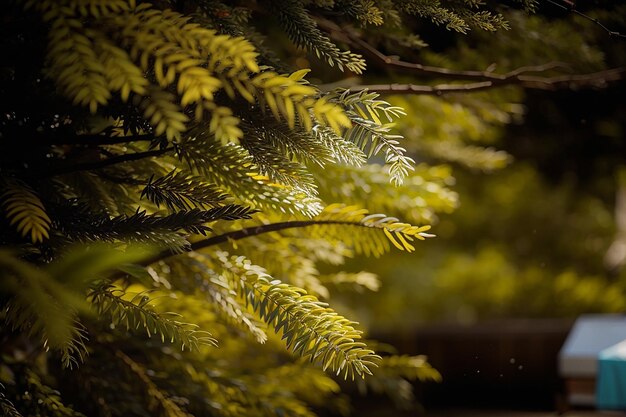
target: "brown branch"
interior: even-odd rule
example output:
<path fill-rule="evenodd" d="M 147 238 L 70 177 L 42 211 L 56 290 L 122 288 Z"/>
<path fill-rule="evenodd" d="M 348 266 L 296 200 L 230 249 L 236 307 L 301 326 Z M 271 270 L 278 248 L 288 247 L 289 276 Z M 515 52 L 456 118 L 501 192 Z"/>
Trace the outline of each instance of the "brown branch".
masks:
<path fill-rule="evenodd" d="M 385 67 L 411 73 L 414 75 L 420 75 L 432 77 L 459 80 L 468 80 L 480 82 L 484 81 L 501 82 L 511 78 L 520 76 L 525 73 L 542 72 L 557 68 L 568 68 L 567 64 L 558 62 L 554 62 L 536 66 L 528 66 L 520 68 L 505 74 L 500 74 L 489 71 L 457 70 L 441 67 L 430 66 L 404 61 L 394 57 L 386 55 L 359 37 L 357 33 L 349 28 L 339 26 L 333 22 L 320 17 L 315 17 L 319 26 L 328 32 L 331 37 L 347 43 L 358 49 L 367 56 Z"/>
<path fill-rule="evenodd" d="M 37 177 L 48 177 L 83 171 L 88 171 L 101 169 L 109 166 L 125 162 L 129 162 L 164 154 L 175 149 L 174 147 L 167 147 L 169 148 L 158 149 L 149 151 L 124 154 L 93 162 L 74 164 L 69 164 L 65 166 L 55 167 L 46 171 L 47 170 L 38 171 L 32 176 Z"/>
<path fill-rule="evenodd" d="M 569 68 L 565 63 L 553 62 L 535 66 L 524 66 L 503 74 L 495 73 L 490 71 L 456 70 L 440 67 L 430 66 L 404 61 L 394 57 L 386 55 L 362 39 L 353 31 L 348 28 L 343 28 L 330 21 L 322 18 L 317 18 L 318 24 L 332 36 L 350 44 L 384 67 L 389 68 L 419 76 L 426 76 L 436 79 L 444 79 L 473 81 L 473 83 L 457 85 L 441 85 L 435 86 L 407 85 L 393 87 L 386 85 L 372 87 L 381 87 L 376 91 L 412 94 L 427 94 L 438 95 L 446 93 L 475 91 L 507 85 L 517 85 L 527 88 L 550 90 L 561 88 L 600 87 L 610 82 L 624 79 L 626 74 L 626 66 L 588 74 L 566 75 L 551 77 L 541 77 L 529 74 L 544 72 L 559 68 Z"/>
<path fill-rule="evenodd" d="M 356 91 L 365 89 L 383 94 L 416 95 L 433 95 L 438 96 L 451 93 L 467 93 L 509 86 L 517 86 L 530 89 L 549 90 L 565 89 L 598 88 L 606 87 L 607 83 L 623 80 L 626 75 L 626 68 L 618 68 L 594 73 L 567 76 L 547 77 L 521 76 L 498 82 L 488 81 L 460 84 L 443 84 L 431 86 L 412 84 L 402 84 L 354 85 L 348 89 Z"/>
<path fill-rule="evenodd" d="M 160 138 L 152 134 L 144 134 L 121 136 L 111 136 L 99 133 L 93 134 L 79 134 L 63 132 L 55 132 L 50 134 L 36 133 L 29 134 L 28 137 L 24 138 L 21 144 L 24 146 L 53 146 L 74 145 L 93 146 L 108 145 L 123 144 L 135 142 L 150 142 Z M 16 133 L 12 134 L 17 137 Z"/>
<path fill-rule="evenodd" d="M 73 137 L 61 139 L 61 142 L 55 142 L 55 144 L 72 144 L 93 146 L 96 145 L 106 145 L 121 144 L 133 142 L 148 141 L 152 141 L 157 138 L 151 134 L 146 134 L 123 136 L 110 136 L 95 134 L 81 134 Z"/>
<path fill-rule="evenodd" d="M 626 75 L 626 67 L 619 67 L 586 74 L 565 75 L 550 77 L 524 76 L 519 76 L 519 82 L 523 87 L 528 88 L 551 90 L 563 88 L 605 87 L 609 83 L 624 80 Z"/>
<path fill-rule="evenodd" d="M 38 144 L 57 145 L 84 145 L 88 146 L 107 145 L 121 144 L 133 142 L 148 141 L 152 141 L 156 139 L 155 135 L 149 134 L 123 136 L 110 136 L 98 134 L 78 134 L 71 136 L 66 136 L 66 135 L 55 137 L 40 136 L 35 138 L 35 140 Z"/>
<path fill-rule="evenodd" d="M 230 241 L 234 241 L 271 232 L 284 230 L 294 228 L 298 228 L 324 224 L 325 225 L 332 224 L 359 225 L 353 222 L 326 220 L 303 220 L 301 221 L 290 221 L 260 225 L 251 227 L 214 236 L 192 243 L 190 247 L 190 251 L 196 251 Z M 165 250 L 157 254 L 138 263 L 143 266 L 146 266 L 179 254 L 174 253 L 169 250 Z"/>
<path fill-rule="evenodd" d="M 463 93 L 474 92 L 494 88 L 493 82 L 486 81 L 484 82 L 461 84 L 446 84 L 431 86 L 412 84 L 400 84 L 396 83 L 390 84 L 364 85 L 355 85 L 348 88 L 352 91 L 368 90 L 382 94 L 411 95 L 430 95 L 439 96 L 450 93 Z"/>
<path fill-rule="evenodd" d="M 556 62 L 534 67 L 524 67 L 505 74 L 501 74 L 488 71 L 462 70 L 457 70 L 441 67 L 429 66 L 411 62 L 404 61 L 384 54 L 366 42 L 355 36 L 350 37 L 364 53 L 377 61 L 385 67 L 417 75 L 428 76 L 434 78 L 438 78 L 458 80 L 468 80 L 480 82 L 486 81 L 495 82 L 506 82 L 519 77 L 524 73 L 539 72 L 543 72 L 552 69 L 566 67 L 565 64 Z"/>

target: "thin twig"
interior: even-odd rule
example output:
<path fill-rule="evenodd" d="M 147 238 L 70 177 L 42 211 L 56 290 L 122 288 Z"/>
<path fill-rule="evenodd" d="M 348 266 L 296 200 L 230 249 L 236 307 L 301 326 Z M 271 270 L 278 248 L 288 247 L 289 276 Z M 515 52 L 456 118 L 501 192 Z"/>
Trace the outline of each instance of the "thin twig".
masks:
<path fill-rule="evenodd" d="M 509 86 L 519 86 L 525 88 L 543 90 L 554 90 L 567 88 L 574 89 L 593 87 L 604 87 L 611 82 L 623 80 L 626 75 L 626 68 L 620 68 L 593 73 L 567 76 L 548 77 L 520 76 L 497 82 L 488 81 L 460 84 L 443 84 L 431 86 L 412 84 L 403 84 L 353 85 L 349 86 L 350 90 L 357 91 L 365 89 L 383 94 L 416 95 L 431 95 L 438 96 L 453 93 L 467 93 Z"/>
<path fill-rule="evenodd" d="M 44 135 L 32 136 L 28 139 L 36 143 L 38 145 L 79 145 L 92 146 L 107 145 L 122 144 L 126 143 L 152 141 L 156 139 L 155 135 L 149 134 L 122 136 L 110 136 L 99 134 L 78 134 L 74 135 L 56 135 L 52 136 Z"/>
<path fill-rule="evenodd" d="M 601 22 L 597 19 L 590 16 L 580 11 L 575 8 L 575 2 L 567 0 L 566 2 L 567 6 L 563 5 L 551 0 L 547 0 L 547 2 L 560 8 L 580 16 L 594 23 L 600 27 L 610 35 L 608 36 L 626 39 L 626 35 L 616 31 L 611 30 Z"/>
<path fill-rule="evenodd" d="M 65 166 L 55 168 L 45 171 L 38 171 L 34 176 L 47 177 L 56 176 L 76 172 L 96 170 L 104 168 L 113 165 L 121 163 L 134 161 L 150 157 L 162 155 L 176 149 L 173 147 L 169 147 L 161 149 L 124 154 L 93 162 L 78 164 L 69 164 Z"/>
<path fill-rule="evenodd" d="M 157 138 L 151 134 L 141 134 L 143 135 L 117 136 L 112 137 L 101 135 L 78 135 L 72 138 L 66 140 L 68 144 L 96 145 L 103 145 L 124 144 L 124 143 L 152 141 Z"/>
<path fill-rule="evenodd" d="M 302 220 L 300 221 L 290 221 L 273 223 L 250 227 L 235 231 L 229 232 L 204 239 L 195 242 L 190 245 L 190 251 L 196 251 L 230 241 L 235 241 L 250 237 L 272 232 L 295 228 L 299 228 L 320 225 L 327 225 L 331 224 L 336 225 L 361 225 L 357 223 L 344 221 L 324 220 Z M 169 250 L 165 250 L 157 254 L 138 263 L 143 266 L 147 266 L 178 254 Z"/>

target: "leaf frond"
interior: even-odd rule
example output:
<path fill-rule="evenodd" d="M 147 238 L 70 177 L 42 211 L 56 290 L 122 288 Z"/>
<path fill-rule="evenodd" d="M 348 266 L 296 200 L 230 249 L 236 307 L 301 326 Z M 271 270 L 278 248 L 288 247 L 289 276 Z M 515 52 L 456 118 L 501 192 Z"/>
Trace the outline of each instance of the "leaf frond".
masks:
<path fill-rule="evenodd" d="M 252 157 L 242 146 L 231 143 L 224 145 L 198 131 L 194 136 L 187 139 L 179 145 L 179 157 L 184 161 L 195 171 L 210 182 L 215 183 L 240 200 L 259 208 L 273 210 L 280 212 L 301 213 L 310 217 L 319 213 L 322 209 L 321 201 L 316 196 L 309 196 L 301 190 L 288 185 L 278 184 L 259 172 L 259 168 L 255 165 Z"/>
<path fill-rule="evenodd" d="M 78 241 L 111 241 L 148 243 L 165 246 L 175 251 L 185 250 L 190 244 L 180 235 L 176 231 L 181 230 L 191 233 L 204 235 L 212 229 L 205 224 L 218 220 L 225 220 L 248 219 L 256 210 L 238 205 L 230 204 L 205 210 L 195 208 L 190 210 L 181 210 L 165 216 L 149 214 L 145 211 L 138 211 L 131 216 L 123 215 L 112 218 L 91 213 L 80 206 L 76 206 L 73 215 L 74 220 L 59 227 L 66 237 Z"/>
<path fill-rule="evenodd" d="M 294 129 L 290 129 L 282 123 L 277 122 L 270 118 L 264 118 L 250 123 L 243 124 L 242 127 L 247 135 L 251 135 L 257 138 L 264 143 L 273 147 L 288 159 L 308 163 L 312 163 L 320 166 L 324 166 L 328 163 L 337 161 L 330 147 L 310 132 L 305 130 L 304 126 L 297 124 Z M 320 128 L 332 131 L 330 128 L 324 128 L 320 126 Z"/>
<path fill-rule="evenodd" d="M 331 153 L 334 159 L 339 162 L 347 165 L 360 166 L 364 165 L 367 161 L 367 157 L 361 149 L 353 143 L 344 139 L 331 129 L 319 125 L 313 127 L 312 131 L 315 136 Z"/>
<path fill-rule="evenodd" d="M 356 323 L 339 315 L 315 297 L 307 294 L 305 290 L 275 280 L 260 267 L 253 264 L 243 256 L 230 256 L 225 252 L 218 252 L 217 257 L 232 284 L 237 286 L 239 293 L 262 319 L 280 333 L 291 351 L 339 375 L 343 373 L 344 378 L 364 377 L 372 372 L 370 368 L 375 367 L 379 357 L 361 341 L 362 332 L 355 328 Z"/>
<path fill-rule="evenodd" d="M 383 117 L 390 123 L 402 116 L 406 116 L 406 113 L 402 107 L 391 105 L 388 101 L 377 99 L 381 96 L 378 93 L 364 89 L 354 92 L 349 89 L 336 89 L 329 94 L 329 98 L 333 101 L 338 103 L 365 119 L 370 119 L 380 125 L 384 124 Z"/>
<path fill-rule="evenodd" d="M 209 274 L 209 279 L 205 279 L 199 278 L 200 274 L 206 274 L 206 267 L 198 257 L 191 253 L 190 256 L 195 260 L 197 274 L 199 281 L 198 290 L 217 306 L 217 310 L 231 321 L 242 327 L 253 336 L 256 341 L 264 344 L 267 340 L 267 335 L 258 319 L 248 312 L 245 304 L 241 304 L 236 289 L 232 287 L 232 283 L 227 280 L 223 275 L 217 274 Z M 186 268 L 190 267 L 187 264 Z"/>
<path fill-rule="evenodd" d="M 398 221 L 396 217 L 389 217 L 383 214 L 370 214 L 367 210 L 352 206 L 348 206 L 341 204 L 333 204 L 326 207 L 322 213 L 314 219 L 316 223 L 313 228 L 314 235 L 328 239 L 338 239 L 348 246 L 353 248 L 357 253 L 363 253 L 367 255 L 379 256 L 389 250 L 389 242 L 398 249 L 412 252 L 416 248 L 411 244 L 415 239 L 422 240 L 434 236 L 427 233 L 431 226 L 416 226 Z M 354 226 L 374 233 L 355 233 L 351 234 L 342 232 L 341 228 Z"/>
<path fill-rule="evenodd" d="M 163 343 L 167 342 L 179 345 L 182 350 L 198 350 L 201 345 L 217 346 L 217 341 L 208 332 L 199 330 L 196 325 L 178 320 L 180 315 L 170 312 L 163 313 L 156 311 L 151 303 L 152 299 L 148 290 L 131 296 L 123 290 L 112 287 L 106 287 L 92 291 L 87 298 L 97 313 L 99 317 L 107 317 L 113 325 L 123 327 L 129 331 L 144 330 L 148 337 L 154 336 L 160 338 Z"/>
<path fill-rule="evenodd" d="M 142 191 L 141 197 L 145 197 L 159 207 L 163 205 L 167 206 L 172 211 L 177 210 L 190 210 L 195 208 L 204 209 L 208 207 L 216 207 L 227 198 L 227 195 L 214 186 L 203 182 L 201 178 L 194 176 L 187 175 L 179 171 L 173 170 L 165 176 L 154 179 L 151 177 L 148 183 Z"/>
<path fill-rule="evenodd" d="M 13 253 L 6 251 L 0 251 L 0 258 L 1 272 L 0 293 L 9 299 L 1 304 L 0 319 L 10 328 L 14 330 L 20 330 L 31 337 L 40 338 L 43 346 L 46 350 L 51 349 L 61 353 L 63 366 L 70 368 L 76 366 L 81 362 L 87 351 L 85 344 L 87 337 L 85 329 L 77 320 L 76 313 L 84 308 L 82 298 L 71 290 L 60 285 L 48 271 L 34 266 L 20 259 Z"/>
<path fill-rule="evenodd" d="M 51 221 L 42 202 L 33 189 L 23 182 L 15 180 L 7 180 L 2 185 L 2 195 L 0 195 L 0 200 L 7 219 L 12 226 L 24 237 L 28 237 L 32 243 L 40 243 L 49 238 L 49 234 L 51 225 Z"/>
<path fill-rule="evenodd" d="M 365 70 L 366 64 L 362 57 L 349 51 L 342 51 L 326 36 L 318 29 L 315 21 L 311 18 L 300 0 L 291 0 L 287 1 L 281 1 L 274 9 L 287 34 L 298 47 L 304 48 L 309 51 L 314 52 L 317 57 L 326 61 L 331 67 L 336 65 L 341 71 L 345 68 L 357 74 L 361 74 Z"/>
<path fill-rule="evenodd" d="M 354 127 L 348 130 L 345 135 L 346 139 L 353 142 L 366 153 L 369 157 L 384 152 L 385 162 L 389 166 L 390 180 L 397 186 L 401 185 L 404 179 L 414 168 L 415 161 L 412 158 L 405 155 L 406 149 L 399 145 L 399 139 L 403 139 L 401 135 L 391 134 L 392 125 L 388 124 L 384 125 L 379 125 L 370 120 L 362 118 L 354 113 L 350 114 Z"/>
<path fill-rule="evenodd" d="M 312 175 L 306 167 L 298 162 L 292 161 L 285 156 L 273 146 L 265 141 L 261 138 L 251 135 L 247 135 L 241 142 L 243 147 L 248 150 L 256 167 L 258 167 L 260 174 L 266 176 L 273 182 L 290 186 L 297 190 L 300 190 L 307 195 L 311 197 L 317 197 L 317 186 Z"/>

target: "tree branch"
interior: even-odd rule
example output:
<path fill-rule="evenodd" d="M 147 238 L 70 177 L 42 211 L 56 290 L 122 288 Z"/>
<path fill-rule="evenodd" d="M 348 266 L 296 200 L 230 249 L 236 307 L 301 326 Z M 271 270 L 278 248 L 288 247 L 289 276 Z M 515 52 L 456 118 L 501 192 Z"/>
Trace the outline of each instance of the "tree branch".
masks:
<path fill-rule="evenodd" d="M 328 224 L 360 225 L 357 223 L 344 221 L 324 220 L 304 220 L 300 221 L 290 221 L 260 225 L 251 227 L 214 236 L 194 242 L 190 247 L 190 251 L 196 251 L 230 241 L 234 241 L 271 232 L 295 228 L 299 228 L 317 225 Z M 165 250 L 143 261 L 139 262 L 139 265 L 146 266 L 179 254 L 174 253 L 169 250 Z"/>
<path fill-rule="evenodd" d="M 558 62 L 547 63 L 542 65 L 521 67 L 503 74 L 495 73 L 490 71 L 454 70 L 447 68 L 430 66 L 404 61 L 384 54 L 362 39 L 352 30 L 340 27 L 334 23 L 323 18 L 317 18 L 318 24 L 328 32 L 330 36 L 350 44 L 384 67 L 389 68 L 419 76 L 456 80 L 473 81 L 475 83 L 456 85 L 444 85 L 434 86 L 408 85 L 393 89 L 388 86 L 380 86 L 380 91 L 413 94 L 427 94 L 438 95 L 443 93 L 476 91 L 506 85 L 518 85 L 526 88 L 550 90 L 561 88 L 574 88 L 594 86 L 606 86 L 606 83 L 624 79 L 626 74 L 626 66 L 588 74 L 568 75 L 549 77 L 543 77 L 528 75 L 560 68 L 570 68 L 566 64 Z"/>
<path fill-rule="evenodd" d="M 173 147 L 166 148 L 142 152 L 138 152 L 120 155 L 97 161 L 85 163 L 68 165 L 54 168 L 47 171 L 40 171 L 34 176 L 44 176 L 48 177 L 83 171 L 97 170 L 120 163 L 134 161 L 150 157 L 158 156 L 176 149 Z"/>
<path fill-rule="evenodd" d="M 431 86 L 425 85 L 407 84 L 353 85 L 348 88 L 354 91 L 365 89 L 383 94 L 416 95 L 432 95 L 439 96 L 452 93 L 467 93 L 509 86 L 517 86 L 530 89 L 549 90 L 555 90 L 565 88 L 573 89 L 586 88 L 602 88 L 611 82 L 623 80 L 626 73 L 626 68 L 618 68 L 594 73 L 568 76 L 547 77 L 521 76 L 498 82 L 488 81 L 459 84 L 443 84 Z"/>
<path fill-rule="evenodd" d="M 80 134 L 72 137 L 65 137 L 56 139 L 52 144 L 66 144 L 87 145 L 91 146 L 98 145 L 109 145 L 145 141 L 152 141 L 156 139 L 155 135 L 149 134 L 122 136 L 109 136 L 98 134 Z"/>
<path fill-rule="evenodd" d="M 94 134 L 78 134 L 63 132 L 55 132 L 52 134 L 30 134 L 26 139 L 25 145 L 30 146 L 34 145 L 41 146 L 81 145 L 88 146 L 95 146 L 121 144 L 135 142 L 140 142 L 153 141 L 159 138 L 151 134 L 146 134 L 122 136 L 109 136 L 105 134 L 98 133 Z"/>

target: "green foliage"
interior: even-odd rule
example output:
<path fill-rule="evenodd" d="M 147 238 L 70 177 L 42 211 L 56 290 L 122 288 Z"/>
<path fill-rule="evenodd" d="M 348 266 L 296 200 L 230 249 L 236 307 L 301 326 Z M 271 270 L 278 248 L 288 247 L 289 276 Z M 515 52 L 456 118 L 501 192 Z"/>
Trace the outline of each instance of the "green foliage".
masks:
<path fill-rule="evenodd" d="M 159 313 L 151 305 L 150 292 L 146 290 L 130 295 L 128 290 L 112 288 L 100 288 L 88 294 L 88 300 L 95 310 L 99 317 L 106 317 L 112 326 L 122 326 L 129 330 L 135 330 L 141 327 L 146 333 L 148 337 L 157 336 L 164 342 L 168 339 L 170 343 L 179 343 L 182 350 L 189 349 L 198 349 L 199 344 L 217 345 L 217 341 L 207 332 L 197 330 L 198 325 L 182 322 L 176 319 L 181 315 L 171 312 Z"/>
<path fill-rule="evenodd" d="M 143 190 L 141 196 L 145 197 L 157 206 L 166 205 L 171 211 L 180 210 L 190 210 L 194 208 L 198 208 L 203 209 L 207 207 L 214 207 L 226 199 L 226 195 L 210 184 L 204 183 L 201 178 L 190 176 L 174 170 L 169 173 L 165 176 L 154 179 L 152 176 Z"/>
<path fill-rule="evenodd" d="M 435 241 L 408 263 L 398 258 L 373 269 L 378 275 L 391 277 L 376 295 L 370 318 L 372 328 L 411 327 L 417 322 L 452 322 L 469 323 L 496 318 L 563 317 L 571 318 L 583 313 L 612 313 L 622 311 L 626 303 L 622 280 L 608 279 L 602 262 L 614 232 L 612 216 L 605 203 L 568 182 L 557 185 L 545 181 L 533 167 L 518 163 L 491 177 L 481 174 L 465 175 L 456 188 L 466 207 L 440 223 L 438 232 L 445 245 Z M 412 322 L 402 320 L 408 309 L 419 318 Z M 419 270 L 419 280 L 415 276 L 415 270 Z M 490 211 L 483 210 L 486 203 Z"/>
<path fill-rule="evenodd" d="M 44 348 L 57 350 L 61 353 L 64 366 L 69 367 L 76 366 L 82 361 L 87 350 L 85 343 L 88 339 L 85 327 L 77 318 L 78 313 L 90 315 L 89 307 L 84 298 L 84 291 L 91 283 L 99 280 L 114 268 L 145 255 L 145 251 L 130 250 L 125 253 L 105 247 L 93 247 L 85 251 L 77 250 L 42 268 L 21 259 L 16 252 L 3 251 L 0 255 L 2 266 L 2 281 L 1 288 L 4 295 L 10 297 L 4 306 L 1 316 L 4 322 L 15 331 L 21 331 L 32 337 L 40 339 Z"/>
<path fill-rule="evenodd" d="M 19 365 L 13 375 L 14 378 L 12 386 L 7 386 L 5 392 L 10 392 L 15 399 L 14 403 L 9 401 L 4 395 L 4 393 L 0 393 L 0 408 L 7 416 L 38 415 L 65 417 L 85 417 L 85 415 L 73 409 L 73 407 L 64 403 L 58 391 L 52 388 L 42 381 L 41 376 L 29 369 Z M 17 411 L 18 407 L 21 411 L 21 413 Z M 4 389 L 4 386 L 0 385 Z"/>
<path fill-rule="evenodd" d="M 495 31 L 501 29 L 509 29 L 507 22 L 501 14 L 479 9 L 483 2 L 471 0 L 459 2 L 450 2 L 444 7 L 439 0 L 400 0 L 395 2 L 400 10 L 406 13 L 427 18 L 437 25 L 444 25 L 447 29 L 456 31 L 461 33 L 465 33 L 473 28 L 479 28 L 488 31 Z"/>
<path fill-rule="evenodd" d="M 226 253 L 217 253 L 218 258 L 225 270 L 232 274 L 231 284 L 239 294 L 265 322 L 281 334 L 288 348 L 298 355 L 333 371 L 338 375 L 343 372 L 345 378 L 363 377 L 371 372 L 370 367 L 375 366 L 378 357 L 360 341 L 361 332 L 355 329 L 356 324 L 339 315 L 305 291 L 273 279 L 261 268 L 252 264 L 245 258 L 233 256 L 229 258 Z"/>
<path fill-rule="evenodd" d="M 359 227 L 375 232 L 368 235 L 354 234 L 351 239 L 344 236 L 343 240 L 346 245 L 353 248 L 358 253 L 369 255 L 379 256 L 390 249 L 389 242 L 398 249 L 413 252 L 416 248 L 411 244 L 415 239 L 422 240 L 434 236 L 426 233 L 431 226 L 418 227 L 405 223 L 399 222 L 397 218 L 389 217 L 383 214 L 369 214 L 367 210 L 352 206 L 338 205 L 331 205 L 317 218 L 316 233 L 323 234 L 327 239 L 336 234 L 341 234 L 340 228 L 347 226 Z M 382 231 L 386 239 L 381 236 L 377 231 Z"/>
<path fill-rule="evenodd" d="M 505 99 L 450 102 L 440 98 L 383 99 L 373 91 L 318 86 L 339 73 L 317 69 L 310 75 L 301 49 L 314 53 L 326 65 L 360 74 L 366 69 L 364 57 L 344 48 L 360 46 L 355 37 L 375 39 L 389 29 L 388 46 L 425 44 L 411 29 L 421 18 L 463 33 L 474 27 L 489 31 L 508 27 L 499 12 L 476 1 L 401 0 L 313 1 L 290 0 L 226 3 L 210 0 L 139 2 L 132 0 L 18 0 L 2 8 L 3 34 L 0 50 L 7 63 L 0 73 L 0 93 L 12 101 L 2 104 L 0 169 L 4 178 L 0 185 L 0 265 L 0 356 L 0 409 L 7 415 L 96 416 L 313 416 L 316 408 L 347 413 L 347 402 L 334 378 L 355 379 L 361 388 L 389 394 L 402 408 L 412 401 L 411 381 L 437 381 L 439 376 L 422 357 L 376 354 L 377 343 L 364 340 L 365 328 L 330 307 L 334 293 L 378 291 L 384 279 L 365 271 L 349 273 L 337 269 L 350 258 L 361 255 L 379 256 L 393 249 L 413 253 L 428 235 L 428 224 L 459 206 L 450 165 L 427 164 L 426 160 L 442 160 L 484 170 L 501 168 L 511 161 L 509 155 L 490 148 L 502 125 L 515 119 L 517 107 L 501 105 Z M 567 275 L 558 285 L 584 299 Z M 277 29 L 252 26 L 253 22 L 279 22 Z"/>
<path fill-rule="evenodd" d="M 85 339 L 84 330 L 81 325 L 75 323 L 75 315 L 77 310 L 83 308 L 83 302 L 77 295 L 69 291 L 60 285 L 47 273 L 19 259 L 12 252 L 2 252 L 3 275 L 2 288 L 4 294 L 11 294 L 10 301 L 4 305 L 2 316 L 6 324 L 14 330 L 18 330 L 41 339 L 43 347 L 61 350 L 63 357 L 63 362 L 68 366 L 73 363 L 77 363 L 76 357 L 81 357 L 86 348 L 84 344 Z"/>
<path fill-rule="evenodd" d="M 361 56 L 347 51 L 342 51 L 326 36 L 318 29 L 316 23 L 308 14 L 302 1 L 298 0 L 287 0 L 289 1 L 273 2 L 276 7 L 272 9 L 278 14 L 279 20 L 292 40 L 297 46 L 305 48 L 310 51 L 315 52 L 316 56 L 325 60 L 331 67 L 336 65 L 339 69 L 343 71 L 344 66 L 349 70 L 357 74 L 361 74 L 365 68 L 365 62 Z M 367 13 L 360 12 L 359 16 L 366 19 L 370 19 Z"/>
<path fill-rule="evenodd" d="M 71 223 L 62 227 L 61 232 L 67 238 L 74 241 L 85 242 L 97 242 L 101 241 L 120 242 L 134 242 L 158 245 L 164 244 L 174 251 L 181 251 L 188 248 L 189 244 L 182 235 L 176 233 L 180 230 L 190 233 L 205 235 L 212 229 L 204 224 L 218 220 L 232 220 L 249 218 L 255 211 L 248 208 L 236 205 L 227 205 L 204 210 L 195 208 L 191 210 L 181 210 L 166 216 L 149 214 L 145 211 L 138 211 L 132 215 L 122 215 L 111 218 L 103 215 L 95 216 L 82 210 L 74 212 Z"/>
<path fill-rule="evenodd" d="M 391 134 L 392 121 L 405 113 L 401 107 L 393 106 L 383 100 L 376 100 L 379 94 L 371 93 L 366 90 L 351 94 L 349 90 L 337 92 L 336 100 L 347 108 L 347 114 L 354 126 L 346 132 L 346 138 L 361 148 L 368 157 L 384 152 L 385 156 L 385 163 L 389 164 L 389 172 L 391 180 L 397 185 L 401 185 L 403 180 L 413 168 L 414 160 L 404 154 L 407 150 L 398 145 L 403 136 Z M 384 114 L 389 123 L 385 125 L 381 120 Z"/>
<path fill-rule="evenodd" d="M 49 237 L 50 223 L 51 222 L 41 201 L 35 193 L 25 184 L 13 181 L 8 183 L 3 187 L 5 191 L 0 198 L 5 212 L 6 217 L 22 236 L 26 237 L 28 236 L 33 243 L 38 243 Z"/>
<path fill-rule="evenodd" d="M 240 35 L 256 33 L 248 26 L 250 12 L 217 3 L 199 2 L 194 13 L 174 10 L 176 3 L 149 4 L 130 1 L 66 0 L 17 3 L 6 17 L 19 25 L 27 21 L 43 22 L 45 29 L 27 38 L 45 51 L 41 66 L 20 73 L 20 87 L 41 79 L 48 87 L 37 91 L 54 105 L 35 111 L 37 117 L 65 120 L 64 124 L 9 121 L 4 130 L 10 138 L 17 131 L 35 141 L 28 150 L 15 140 L 16 159 L 2 158 L 2 170 L 8 174 L 0 189 L 7 227 L 3 226 L 2 319 L 15 336 L 15 349 L 34 349 L 43 360 L 60 353 L 62 366 L 80 369 L 68 379 L 87 387 L 84 395 L 97 399 L 102 416 L 126 415 L 134 404 L 150 415 L 178 416 L 225 409 L 230 401 L 239 401 L 234 416 L 250 409 L 264 415 L 312 415 L 305 404 L 317 401 L 302 390 L 302 399 L 291 400 L 296 388 L 268 401 L 258 382 L 255 400 L 234 399 L 233 393 L 217 398 L 218 407 L 202 398 L 230 390 L 228 384 L 210 375 L 190 374 L 187 366 L 200 364 L 218 344 L 213 329 L 222 337 L 244 336 L 221 354 L 223 359 L 252 342 L 267 343 L 274 331 L 292 353 L 347 379 L 371 374 L 379 358 L 361 339 L 362 330 L 313 295 L 329 298 L 314 262 L 338 257 L 333 248 L 379 255 L 394 246 L 411 251 L 413 239 L 424 239 L 427 226 L 419 227 L 350 207 L 330 205 L 320 198 L 320 180 L 314 167 L 365 167 L 368 155 L 384 154 L 389 167 L 380 174 L 398 185 L 413 167 L 387 121 L 405 114 L 372 93 L 322 92 L 304 78 L 308 70 L 296 69 L 283 76 L 268 66 L 257 36 L 249 40 Z M 302 2 L 281 3 L 278 16 L 297 45 L 310 49 L 330 63 L 359 73 L 365 68 L 361 56 L 337 48 L 316 24 Z M 232 257 L 211 248 L 211 238 L 227 243 L 231 233 L 259 229 L 248 237 L 252 245 L 265 224 L 287 224 L 303 236 L 298 240 L 318 255 L 310 259 L 291 250 L 291 235 L 272 235 L 276 245 L 232 247 Z M 194 405 L 176 400 L 182 386 L 165 384 L 153 376 L 152 365 L 161 372 L 183 372 L 200 391 L 184 393 L 200 402 Z M 382 24 L 383 15 L 373 2 L 362 2 L 349 9 L 348 15 L 363 23 Z M 180 348 L 183 366 L 176 371 L 152 354 L 157 345 L 166 350 L 172 345 Z M 284 283 L 242 256 L 267 260 L 279 252 L 287 261 L 275 270 Z M 337 392 L 337 385 L 307 364 L 307 372 L 323 391 Z M 45 376 L 48 371 L 20 358 L 8 368 L 24 367 Z M 121 373 L 125 392 L 111 393 L 108 378 Z M 91 361 L 111 361 L 99 380 Z M 138 244 L 151 244 L 155 250 L 138 255 L 132 248 Z M 353 279 L 358 285 L 373 286 L 364 276 Z M 9 390 L 17 389 L 17 381 L 8 381 Z M 91 411 L 80 394 L 80 406 Z M 228 26 L 220 20 L 228 12 Z M 204 248 L 202 255 L 189 250 Z"/>
<path fill-rule="evenodd" d="M 134 1 L 124 1 L 109 5 L 82 7 L 76 2 L 68 2 L 69 7 L 52 1 L 28 3 L 39 12 L 51 27 L 48 57 L 51 73 L 66 95 L 75 104 L 87 106 L 92 113 L 109 102 L 113 94 L 118 94 L 122 101 L 134 100 L 158 136 L 165 134 L 168 139 L 180 139 L 190 118 L 184 111 L 186 107 L 193 106 L 196 121 L 202 121 L 205 111 L 210 113 L 209 128 L 218 140 L 238 142 L 243 133 L 237 126 L 238 120 L 227 107 L 221 107 L 213 100 L 221 88 L 233 99 L 237 94 L 248 102 L 263 101 L 277 118 L 285 117 L 289 125 L 293 125 L 297 114 L 310 124 L 309 110 L 319 117 L 319 121 L 336 129 L 348 123 L 340 110 L 321 99 L 315 99 L 316 90 L 299 82 L 303 73 L 295 73 L 290 76 L 281 76 L 271 71 L 261 71 L 256 61 L 257 54 L 251 44 L 243 38 L 232 38 L 190 22 L 190 18 L 170 10 L 158 10 L 147 4 L 136 5 Z M 151 81 L 142 75 L 148 71 L 154 76 Z"/>

